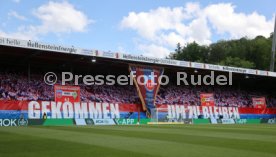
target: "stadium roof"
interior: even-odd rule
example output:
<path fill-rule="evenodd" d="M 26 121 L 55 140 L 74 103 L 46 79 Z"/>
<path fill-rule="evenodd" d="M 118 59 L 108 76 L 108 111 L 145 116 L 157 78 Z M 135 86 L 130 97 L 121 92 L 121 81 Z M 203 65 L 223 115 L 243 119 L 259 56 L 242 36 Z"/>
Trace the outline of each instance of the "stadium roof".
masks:
<path fill-rule="evenodd" d="M 246 74 L 262 76 L 276 77 L 276 73 L 267 71 L 251 69 L 242 68 L 225 66 L 209 64 L 195 62 L 183 61 L 168 59 L 155 58 L 143 56 L 139 56 L 128 54 L 124 54 L 116 52 L 104 51 L 89 49 L 75 48 L 77 47 L 71 46 L 71 47 L 45 43 L 37 42 L 37 41 L 13 39 L 0 37 L 0 45 L 16 48 L 21 48 L 33 50 L 39 50 L 38 54 L 44 51 L 52 52 L 59 57 L 59 54 L 57 53 L 72 54 L 91 57 L 100 57 L 104 59 L 112 59 L 120 61 L 127 61 L 131 62 L 163 65 L 173 66 L 177 67 L 201 69 L 218 71 L 225 72 L 230 72 L 242 74 Z M 35 55 L 34 53 L 30 55 Z"/>

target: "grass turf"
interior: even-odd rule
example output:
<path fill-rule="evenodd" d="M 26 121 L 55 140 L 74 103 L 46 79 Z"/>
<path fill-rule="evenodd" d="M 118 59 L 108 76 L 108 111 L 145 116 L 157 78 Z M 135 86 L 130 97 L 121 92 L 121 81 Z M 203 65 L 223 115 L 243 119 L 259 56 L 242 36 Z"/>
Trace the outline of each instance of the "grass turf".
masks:
<path fill-rule="evenodd" d="M 0 157 L 15 157 L 19 156 L 34 157 L 71 157 L 69 156 L 83 157 L 87 156 L 92 157 L 98 156 L 103 157 L 108 156 L 121 157 L 140 156 L 138 157 L 170 156 L 174 157 L 179 156 L 196 157 L 200 156 L 205 157 L 231 157 L 235 156 L 242 157 L 276 157 L 276 125 L 267 125 L 263 124 L 261 125 L 157 125 L 123 126 L 87 126 L 83 127 L 77 126 L 58 126 L 48 127 L 44 126 L 38 127 L 0 127 Z"/>

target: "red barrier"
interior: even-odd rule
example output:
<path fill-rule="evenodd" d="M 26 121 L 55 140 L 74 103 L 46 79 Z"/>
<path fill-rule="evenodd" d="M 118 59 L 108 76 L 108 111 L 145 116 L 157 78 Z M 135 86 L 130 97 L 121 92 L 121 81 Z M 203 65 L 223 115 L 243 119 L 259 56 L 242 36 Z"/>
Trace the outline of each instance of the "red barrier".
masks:
<path fill-rule="evenodd" d="M 239 113 L 242 114 L 276 114 L 276 109 L 274 108 L 275 109 L 269 108 L 239 108 Z"/>
<path fill-rule="evenodd" d="M 25 101 L 9 100 L 0 100 L 0 110 L 28 110 L 28 102 L 30 101 Z"/>

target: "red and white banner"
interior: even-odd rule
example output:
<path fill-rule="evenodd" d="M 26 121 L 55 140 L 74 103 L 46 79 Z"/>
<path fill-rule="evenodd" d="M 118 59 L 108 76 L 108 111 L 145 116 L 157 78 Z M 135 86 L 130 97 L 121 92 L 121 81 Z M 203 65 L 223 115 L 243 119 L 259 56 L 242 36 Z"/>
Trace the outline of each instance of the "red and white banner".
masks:
<path fill-rule="evenodd" d="M 266 101 L 265 97 L 262 97 L 258 98 L 252 98 L 252 101 L 254 108 L 258 108 L 263 109 L 261 108 L 266 108 Z"/>
<path fill-rule="evenodd" d="M 155 108 L 155 99 L 159 89 L 160 85 L 159 79 L 163 74 L 164 70 L 165 69 L 156 67 L 142 66 L 131 65 L 129 66 L 130 72 L 134 75 L 132 75 L 141 101 L 142 103 L 143 110 L 150 114 L 151 110 Z"/>
<path fill-rule="evenodd" d="M 73 103 L 76 102 L 80 102 L 80 87 L 78 86 L 68 86 L 56 85 L 54 86 L 55 98 L 55 102 L 69 102 Z"/>
<path fill-rule="evenodd" d="M 193 106 L 175 105 L 166 105 L 167 110 L 163 110 L 163 112 L 167 112 L 168 116 L 170 117 L 179 119 L 181 117 L 185 117 L 190 119 L 194 118 L 198 118 L 199 116 L 203 116 L 203 118 L 210 118 L 212 117 L 217 119 L 220 117 L 218 116 L 223 116 L 223 118 L 227 119 L 231 118 L 235 119 L 239 119 L 240 117 L 239 111 L 238 107 L 226 107 L 208 106 Z"/>
<path fill-rule="evenodd" d="M 201 95 L 200 93 L 201 106 L 215 106 L 214 96 L 213 93 L 202 93 Z"/>
<path fill-rule="evenodd" d="M 42 118 L 42 113 L 47 113 L 48 117 L 46 118 L 79 118 L 83 117 L 94 118 L 120 118 L 120 113 L 131 112 L 143 112 L 139 104 L 114 104 L 110 103 L 78 102 L 74 103 L 68 102 L 60 103 L 62 102 L 46 101 L 28 101 L 6 100 L 0 100 L 0 118 L 10 118 L 8 119 L 16 118 L 20 116 L 20 114 L 26 113 L 28 118 Z M 222 115 L 225 117 L 238 117 L 239 115 L 252 114 L 258 115 L 259 114 L 269 115 L 273 114 L 276 115 L 276 109 L 266 108 L 243 108 L 229 107 L 195 106 L 173 105 L 156 105 L 157 108 L 162 108 L 165 110 L 159 110 L 159 112 L 165 112 L 170 115 L 175 116 L 181 115 L 181 117 L 185 117 L 186 114 L 188 118 L 189 117 L 197 117 L 198 115 L 202 115 L 206 117 Z"/>

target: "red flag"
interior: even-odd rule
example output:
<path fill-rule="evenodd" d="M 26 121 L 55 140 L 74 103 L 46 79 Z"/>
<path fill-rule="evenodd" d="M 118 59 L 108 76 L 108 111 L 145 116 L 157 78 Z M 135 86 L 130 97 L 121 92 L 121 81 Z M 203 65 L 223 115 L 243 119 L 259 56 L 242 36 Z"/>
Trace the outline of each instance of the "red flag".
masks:
<path fill-rule="evenodd" d="M 201 95 L 200 93 L 201 105 L 202 106 L 215 106 L 214 96 L 213 93 L 202 93 Z"/>
<path fill-rule="evenodd" d="M 80 87 L 78 86 L 68 86 L 56 85 L 54 86 L 55 96 L 55 101 L 58 102 L 70 102 L 74 103 L 75 102 L 80 102 Z"/>

